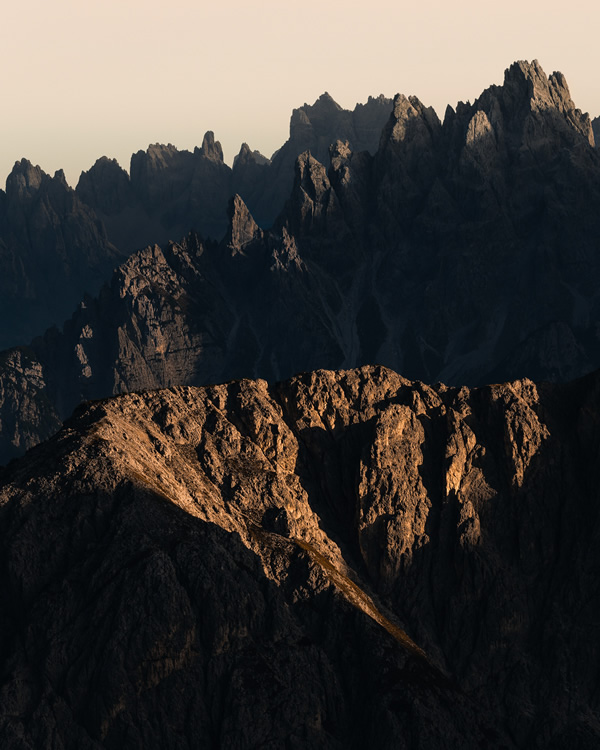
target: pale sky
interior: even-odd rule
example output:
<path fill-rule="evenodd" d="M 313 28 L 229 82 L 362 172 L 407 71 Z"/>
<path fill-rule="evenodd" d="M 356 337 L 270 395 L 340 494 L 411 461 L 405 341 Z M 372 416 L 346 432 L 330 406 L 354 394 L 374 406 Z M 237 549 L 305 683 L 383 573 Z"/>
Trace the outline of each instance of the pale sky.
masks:
<path fill-rule="evenodd" d="M 287 139 L 291 110 L 328 91 L 340 105 L 349 108 L 373 95 L 414 94 L 443 115 L 446 105 L 476 98 L 489 85 L 502 82 L 505 68 L 517 59 L 538 60 L 548 75 L 557 69 L 565 73 L 575 104 L 593 117 L 600 115 L 599 52 L 600 4 L 585 1 L 557 2 L 438 0 L 405 3 L 394 0 L 334 0 L 221 0 L 217 3 L 186 0 L 4 0 L 0 28 L 0 64 L 3 113 L 0 144 L 0 181 L 2 185 L 16 160 L 25 157 L 50 174 L 63 167 L 70 185 L 102 155 L 113 157 L 128 171 L 131 153 L 156 142 L 171 143 L 184 150 L 201 144 L 204 131 L 213 129 L 230 164 L 243 141 L 268 156 Z"/>

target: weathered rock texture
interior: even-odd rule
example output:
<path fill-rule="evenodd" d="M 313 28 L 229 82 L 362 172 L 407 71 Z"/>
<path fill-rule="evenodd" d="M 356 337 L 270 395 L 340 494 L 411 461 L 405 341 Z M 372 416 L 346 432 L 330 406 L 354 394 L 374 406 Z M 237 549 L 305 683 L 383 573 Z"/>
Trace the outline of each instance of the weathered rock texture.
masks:
<path fill-rule="evenodd" d="M 224 162 L 221 145 L 210 131 L 205 134 L 202 146 L 192 152 L 179 150 L 171 145 L 153 144 L 145 151 L 138 151 L 131 159 L 130 177 L 115 162 L 103 157 L 87 172 L 83 171 L 76 192 L 104 221 L 110 238 L 118 247 L 130 252 L 150 243 L 164 244 L 169 240 L 176 240 L 193 230 L 217 240 L 221 239 L 227 228 L 226 212 L 229 199 L 235 193 L 240 194 L 261 226 L 270 226 L 282 209 L 293 184 L 295 159 L 308 149 L 320 160 L 327 161 L 328 147 L 338 139 L 348 139 L 355 150 L 376 151 L 382 129 L 389 116 L 392 101 L 382 96 L 357 105 L 353 111 L 342 109 L 327 93 L 314 103 L 294 110 L 291 118 L 289 139 L 274 155 L 271 162 L 244 142 L 231 170 Z"/>
<path fill-rule="evenodd" d="M 382 130 L 389 118 L 393 101 L 383 96 L 369 97 L 366 104 L 357 104 L 353 111 L 342 109 L 326 91 L 313 105 L 305 104 L 292 112 L 290 124 L 290 136 L 287 142 L 273 155 L 269 169 L 265 174 L 266 179 L 259 194 L 248 195 L 236 186 L 238 191 L 260 223 L 269 227 L 282 209 L 293 184 L 295 163 L 298 156 L 308 150 L 316 160 L 327 166 L 329 162 L 329 147 L 338 140 L 347 141 L 354 152 L 367 151 L 373 155 L 377 150 Z"/>
<path fill-rule="evenodd" d="M 227 208 L 230 198 L 238 192 L 251 207 L 261 224 L 271 225 L 289 196 L 293 181 L 295 157 L 310 147 L 325 159 L 328 146 L 338 138 L 350 138 L 356 148 L 376 150 L 379 136 L 391 108 L 391 101 L 380 97 L 357 106 L 353 112 L 344 110 L 325 94 L 313 105 L 294 110 L 288 142 L 280 149 L 273 164 L 244 143 L 232 169 L 224 163 L 222 149 L 211 130 L 205 134 L 202 145 L 192 152 L 179 150 L 171 145 L 154 144 L 131 156 L 130 175 L 113 159 L 102 157 L 81 176 L 75 191 L 68 186 L 61 170 L 51 177 L 25 159 L 17 162 L 7 180 L 6 191 L 0 191 L 0 313 L 3 323 L 0 333 L 0 349 L 28 342 L 51 325 L 61 325 L 86 293 L 95 294 L 113 269 L 131 253 L 150 244 L 162 244 L 179 239 L 194 230 L 220 241 L 227 228 Z M 297 117 L 304 117 L 304 127 L 296 128 Z"/>
<path fill-rule="evenodd" d="M 473 390 L 414 384 L 384 368 L 366 367 L 355 371 L 310 373 L 276 385 L 246 380 L 200 389 L 184 387 L 120 397 L 82 407 L 58 436 L 5 469 L 1 477 L 0 742 L 3 748 L 313 747 L 318 748 L 596 748 L 600 740 L 600 710 L 597 684 L 599 612 L 598 475 L 600 436 L 600 376 L 566 386 L 536 386 L 527 380 Z"/>
<path fill-rule="evenodd" d="M 192 232 L 182 241 L 150 246 L 132 255 L 96 298 L 87 298 L 61 333 L 50 331 L 30 346 L 40 372 L 40 392 L 54 411 L 54 419 L 64 419 L 79 401 L 132 390 L 181 384 L 200 385 L 246 376 L 277 380 L 311 368 L 347 368 L 376 361 L 421 381 L 473 385 L 527 376 L 535 380 L 565 381 L 600 367 L 600 154 L 594 147 L 590 119 L 575 107 L 562 74 L 545 75 L 537 63 L 520 62 L 506 70 L 504 85 L 488 88 L 475 103 L 449 108 L 443 122 L 415 97 L 397 96 L 375 154 L 352 150 L 348 141 L 331 144 L 328 169 L 307 150 L 296 159 L 293 186 L 284 210 L 270 230 L 262 228 L 241 195 L 232 197 L 223 238 L 218 244 Z M 201 150 L 187 156 L 172 147 L 155 147 L 136 155 L 131 184 L 142 186 L 144 215 L 160 205 L 181 230 L 193 180 L 202 194 L 200 174 L 213 175 L 211 192 L 217 202 L 225 198 L 218 176 L 226 173 L 219 144 L 207 133 Z M 340 129 L 357 122 L 325 96 L 315 106 L 294 114 L 293 144 L 305 138 L 318 151 L 326 141 L 324 123 L 337 121 Z M 278 160 L 263 164 L 245 146 L 233 170 L 252 167 L 256 186 Z M 126 180 L 116 164 L 105 161 L 96 168 L 116 183 L 125 203 L 131 199 Z M 106 197 L 96 210 L 114 211 L 113 200 L 88 176 L 86 194 Z M 15 453 L 18 431 L 0 435 L 0 461 Z M 48 437 L 49 421 L 36 431 L 28 419 L 22 447 Z M 12 402 L 0 402 L 0 416 L 19 414 Z M 384 102 L 373 99 L 369 105 L 379 111 Z M 198 211 L 209 201 L 198 197 Z"/>
<path fill-rule="evenodd" d="M 126 257 L 109 242 L 104 228 L 93 211 L 81 201 L 67 184 L 61 170 L 51 177 L 25 159 L 16 163 L 6 182 L 6 192 L 0 190 L 0 320 L 0 349 L 26 342 L 52 324 L 60 324 L 71 312 L 85 293 L 96 293 L 113 268 Z"/>

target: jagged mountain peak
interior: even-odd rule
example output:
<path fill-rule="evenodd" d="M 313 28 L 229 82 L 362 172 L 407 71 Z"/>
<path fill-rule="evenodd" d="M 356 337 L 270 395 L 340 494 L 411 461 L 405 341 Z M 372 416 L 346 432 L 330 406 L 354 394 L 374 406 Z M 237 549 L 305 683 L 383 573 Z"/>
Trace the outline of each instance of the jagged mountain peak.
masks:
<path fill-rule="evenodd" d="M 33 165 L 28 159 L 23 159 L 16 162 L 6 181 L 6 193 L 7 199 L 12 206 L 11 210 L 20 214 L 25 207 L 33 205 L 38 199 L 62 202 L 69 195 L 68 200 L 72 200 L 75 192 L 67 182 L 64 170 L 58 168 L 52 176 L 41 169 L 39 165 Z"/>
<path fill-rule="evenodd" d="M 382 103 L 387 105 L 387 103 L 391 100 L 382 93 L 376 96 L 369 95 L 368 97 L 367 104 L 371 104 L 375 103 L 380 104 Z M 358 103 L 356 107 L 364 107 L 364 104 Z"/>
<path fill-rule="evenodd" d="M 0 568 L 3 699 L 0 703 L 2 747 L 143 747 L 154 750 L 167 746 L 376 748 L 494 750 L 598 746 L 597 646 L 599 537 L 592 488 L 596 486 L 599 436 L 597 375 L 564 388 L 525 380 L 473 390 L 410 382 L 387 368 L 370 366 L 352 370 L 308 372 L 277 384 L 245 379 L 203 388 L 178 387 L 125 395 L 82 406 L 60 434 L 5 470 L 0 478 L 1 540 L 6 562 Z"/>
<path fill-rule="evenodd" d="M 240 147 L 240 151 L 238 153 L 234 158 L 234 166 L 237 165 L 239 166 L 254 161 L 254 155 L 247 142 L 243 142 Z"/>
<path fill-rule="evenodd" d="M 294 112 L 302 112 L 306 114 L 310 117 L 310 115 L 326 112 L 334 112 L 343 111 L 343 109 L 326 90 L 311 104 L 306 102 L 300 107 L 294 110 Z"/>
<path fill-rule="evenodd" d="M 85 193 L 88 189 L 90 182 L 97 183 L 99 187 L 104 188 L 108 187 L 105 183 L 124 179 L 129 182 L 129 176 L 126 170 L 121 167 L 117 159 L 103 155 L 97 159 L 89 169 L 81 172 L 76 188 L 77 192 L 83 191 Z M 95 205 L 90 197 L 90 205 Z M 94 196 L 99 199 L 103 196 Z"/>
<path fill-rule="evenodd" d="M 517 80 L 523 79 L 533 81 L 547 81 L 547 76 L 536 58 L 530 62 L 526 60 L 519 60 L 514 62 L 505 70 L 504 79 L 505 84 Z"/>
<path fill-rule="evenodd" d="M 414 94 L 408 97 L 402 94 L 397 94 L 394 99 L 393 109 L 387 124 L 382 134 L 382 140 L 402 141 L 411 136 L 416 129 L 421 130 L 424 126 L 428 131 L 439 130 L 441 124 L 434 108 L 425 106 Z"/>
<path fill-rule="evenodd" d="M 393 108 L 386 124 L 381 132 L 378 154 L 375 157 L 383 168 L 388 158 L 390 150 L 399 153 L 404 152 L 409 162 L 419 163 L 424 156 L 429 160 L 436 138 L 442 127 L 436 112 L 432 107 L 427 107 L 415 96 L 406 97 L 402 94 L 397 94 L 394 99 Z"/>
<path fill-rule="evenodd" d="M 310 360 L 310 366 L 345 366 L 372 361 L 388 363 L 415 378 L 481 383 L 499 368 L 499 379 L 532 372 L 536 377 L 565 378 L 597 367 L 596 309 L 598 185 L 598 157 L 576 131 L 577 116 L 561 73 L 546 78 L 538 63 L 514 63 L 503 86 L 492 87 L 474 103 L 449 109 L 442 127 L 434 111 L 414 96 L 398 95 L 385 116 L 389 120 L 378 156 L 365 153 L 366 124 L 381 135 L 380 116 L 387 106 L 384 98 L 370 99 L 378 117 L 335 108 L 333 119 L 308 119 L 301 139 L 290 139 L 268 168 L 257 165 L 249 146 L 243 143 L 234 171 L 222 163 L 212 131 L 194 153 L 155 143 L 139 154 L 138 167 L 130 179 L 114 160 L 100 159 L 87 174 L 105 169 L 111 180 L 93 185 L 104 201 L 79 194 L 97 214 L 81 214 L 83 230 L 62 231 L 75 205 L 58 178 L 50 178 L 37 198 L 24 206 L 32 222 L 14 222 L 18 214 L 3 196 L 1 221 L 24 239 L 3 267 L 21 263 L 33 228 L 46 243 L 46 224 L 56 231 L 55 254 L 63 260 L 65 237 L 77 237 L 69 262 L 73 264 L 103 221 L 110 236 L 127 237 L 129 227 L 143 227 L 129 244 L 114 243 L 132 250 L 182 237 L 191 229 L 239 248 L 256 236 L 257 224 L 265 231 L 262 255 L 294 246 L 311 273 L 290 275 L 284 292 L 274 282 L 270 300 L 285 300 L 280 318 L 311 332 L 310 347 L 325 354 Z M 307 367 L 305 358 L 279 355 L 281 343 L 270 328 L 254 321 L 252 331 L 231 321 L 248 319 L 252 304 L 244 297 L 244 307 L 198 303 L 208 295 L 194 288 L 195 278 L 218 279 L 219 288 L 236 301 L 244 284 L 228 277 L 231 268 L 247 267 L 243 256 L 231 263 L 208 242 L 207 249 L 194 273 L 177 265 L 178 283 L 193 302 L 169 313 L 174 328 L 187 326 L 192 332 L 180 349 L 196 348 L 171 367 L 175 352 L 164 343 L 171 334 L 159 294 L 154 295 L 155 310 L 143 298 L 136 313 L 143 322 L 135 362 L 154 357 L 154 331 L 160 331 L 161 360 L 150 380 L 121 378 L 119 387 L 156 386 L 165 371 L 174 383 L 181 374 L 202 383 L 196 363 L 207 361 L 205 329 L 193 328 L 191 309 L 221 347 L 218 367 L 205 366 L 206 378 L 215 381 L 227 370 L 276 377 Z M 565 107 L 532 108 L 530 94 L 535 88 L 537 100 L 560 101 Z M 97 346 L 97 362 L 124 350 L 121 343 L 112 345 L 108 353 Z M 277 219 L 272 213 L 276 199 L 291 199 Z M 37 241 L 36 258 L 52 258 L 43 243 Z M 25 161 L 20 166 L 35 182 L 35 169 Z M 257 284 L 263 291 L 272 278 L 266 274 Z M 535 302 L 529 303 L 531 278 L 535 280 Z M 236 194 L 228 220 L 226 212 L 229 198 Z M 58 360 L 44 350 L 44 364 Z M 258 262 L 257 278 L 269 265 Z M 127 310 L 118 326 L 127 329 Z M 79 342 L 68 342 L 69 356 Z M 47 287 L 48 271 L 39 276 Z M 247 351 L 236 344 L 247 339 Z M 290 239 L 281 241 L 284 226 Z"/>
<path fill-rule="evenodd" d="M 207 131 L 204 136 L 200 151 L 201 155 L 214 161 L 223 162 L 224 160 L 223 151 L 219 141 L 215 141 L 214 132 L 212 131 Z"/>
<path fill-rule="evenodd" d="M 574 105 L 565 76 L 561 72 L 554 72 L 548 77 L 537 60 L 531 62 L 517 61 L 506 69 L 503 86 L 490 86 L 472 105 L 459 103 L 457 113 L 463 118 L 472 117 L 478 109 L 484 111 L 493 125 L 498 139 L 502 140 L 510 130 L 519 142 L 522 138 L 527 148 L 560 148 L 566 138 L 574 144 L 582 137 L 592 146 L 594 142 L 590 118 Z"/>
<path fill-rule="evenodd" d="M 141 150 L 132 156 L 132 163 L 134 158 L 142 156 L 156 167 L 166 167 L 175 158 L 181 153 L 177 147 L 170 143 L 166 144 L 157 143 L 149 144 L 149 145 L 146 151 Z"/>
<path fill-rule="evenodd" d="M 239 195 L 235 194 L 229 201 L 228 210 L 228 216 L 229 224 L 227 233 L 224 242 L 234 252 L 241 252 L 246 245 L 263 235 L 262 232 L 254 220 L 245 203 Z"/>
<path fill-rule="evenodd" d="M 514 62 L 505 72 L 504 88 L 517 96 L 523 97 L 531 101 L 533 106 L 540 107 L 555 107 L 559 109 L 574 109 L 575 105 L 572 100 L 566 80 L 563 74 L 559 72 L 554 72 L 548 77 L 537 60 L 531 62 L 523 61 Z"/>
<path fill-rule="evenodd" d="M 102 156 L 94 164 L 90 169 L 81 173 L 76 189 L 78 196 L 88 205 L 92 207 L 104 217 L 116 215 L 123 211 L 133 200 L 129 174 L 120 165 L 116 159 Z"/>
<path fill-rule="evenodd" d="M 329 93 L 326 91 L 319 96 L 313 105 L 313 108 L 320 107 L 327 107 L 328 109 L 341 110 L 343 109 L 334 99 Z M 307 106 L 305 103 L 305 107 Z"/>
<path fill-rule="evenodd" d="M 325 189 L 329 188 L 329 182 L 327 176 L 327 171 L 322 163 L 315 158 L 308 149 L 297 157 L 295 169 L 295 190 L 298 186 L 305 190 L 312 198 L 319 194 Z"/>
<path fill-rule="evenodd" d="M 38 191 L 44 179 L 49 179 L 49 176 L 41 169 L 39 165 L 33 165 L 28 159 L 24 158 L 16 161 L 11 172 L 8 176 L 6 182 L 6 189 L 7 195 L 12 195 L 22 197 L 28 196 L 30 197 Z"/>
<path fill-rule="evenodd" d="M 81 174 L 88 174 L 92 171 L 106 171 L 123 172 L 127 174 L 126 170 L 122 168 L 117 159 L 103 155 L 96 160 L 89 170 L 83 170 Z"/>
<path fill-rule="evenodd" d="M 59 169 L 55 171 L 53 178 L 55 181 L 59 182 L 65 187 L 69 187 L 66 178 L 65 174 L 63 169 Z"/>
<path fill-rule="evenodd" d="M 234 158 L 234 167 L 236 166 L 246 165 L 252 163 L 259 165 L 265 165 L 270 163 L 270 159 L 266 158 L 259 150 L 252 150 L 246 142 L 242 142 L 239 153 Z"/>
<path fill-rule="evenodd" d="M 317 135 L 339 122 L 344 123 L 343 127 L 348 128 L 351 118 L 351 112 L 342 108 L 326 91 L 311 105 L 306 103 L 301 107 L 293 110 L 290 122 L 290 138 L 298 140 L 313 132 Z"/>

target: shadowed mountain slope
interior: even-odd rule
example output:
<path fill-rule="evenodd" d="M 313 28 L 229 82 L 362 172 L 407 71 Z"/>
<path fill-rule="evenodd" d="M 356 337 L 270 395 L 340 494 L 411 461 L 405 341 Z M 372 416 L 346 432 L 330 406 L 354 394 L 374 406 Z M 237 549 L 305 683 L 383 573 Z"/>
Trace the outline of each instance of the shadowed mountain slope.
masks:
<path fill-rule="evenodd" d="M 201 389 L 184 387 L 119 397 L 82 407 L 59 435 L 8 467 L 1 476 L 0 533 L 2 539 L 0 729 L 1 747 L 182 748 L 192 743 L 210 747 L 551 748 L 596 748 L 600 738 L 596 666 L 598 662 L 598 472 L 600 385 L 597 374 L 570 385 L 536 387 L 530 380 L 472 390 L 414 384 L 383 368 L 366 367 L 356 371 L 309 373 L 275 385 L 247 380 Z"/>
<path fill-rule="evenodd" d="M 17 162 L 7 180 L 6 191 L 0 191 L 0 313 L 4 324 L 0 332 L 0 348 L 28 343 L 33 336 L 41 334 L 48 326 L 62 324 L 85 294 L 95 294 L 117 265 L 131 253 L 150 244 L 165 244 L 196 230 L 219 241 L 227 229 L 227 205 L 232 195 L 239 192 L 256 211 L 261 222 L 271 225 L 292 189 L 295 159 L 303 150 L 318 146 L 319 155 L 325 156 L 329 144 L 339 138 L 350 138 L 356 148 L 376 151 L 379 135 L 391 109 L 391 99 L 371 99 L 351 112 L 341 108 L 327 95 L 313 105 L 294 110 L 289 138 L 272 163 L 244 144 L 232 169 L 224 163 L 222 149 L 211 130 L 205 134 L 201 147 L 183 152 L 171 145 L 154 144 L 131 156 L 130 176 L 114 159 L 100 158 L 89 171 L 83 172 L 75 191 L 68 186 L 61 170 L 51 177 L 25 159 Z"/>
<path fill-rule="evenodd" d="M 227 228 L 227 207 L 230 197 L 237 193 L 242 197 L 261 226 L 271 226 L 282 209 L 293 184 L 295 159 L 308 149 L 317 158 L 326 162 L 330 145 L 339 139 L 348 140 L 354 150 L 376 152 L 382 129 L 391 113 L 392 101 L 381 96 L 356 105 L 353 111 L 342 109 L 328 94 L 324 94 L 312 105 L 305 104 L 292 112 L 289 138 L 270 160 L 243 144 L 232 169 L 224 163 L 221 145 L 210 131 L 205 134 L 202 146 L 192 152 L 179 150 L 171 145 L 152 144 L 146 151 L 138 151 L 131 159 L 130 177 L 115 161 L 103 157 L 88 171 L 82 173 L 77 188 L 77 195 L 98 213 L 104 222 L 111 240 L 128 253 L 150 243 L 163 244 L 170 240 L 176 240 L 193 230 L 216 240 L 220 240 Z"/>
<path fill-rule="evenodd" d="M 62 170 L 51 177 L 25 159 L 16 163 L 6 182 L 6 192 L 0 190 L 0 319 L 0 349 L 26 342 L 52 324 L 59 325 L 69 315 L 85 293 L 96 293 L 115 266 L 125 258 L 109 241 L 103 226 L 93 211 L 83 203 L 67 184 Z"/>

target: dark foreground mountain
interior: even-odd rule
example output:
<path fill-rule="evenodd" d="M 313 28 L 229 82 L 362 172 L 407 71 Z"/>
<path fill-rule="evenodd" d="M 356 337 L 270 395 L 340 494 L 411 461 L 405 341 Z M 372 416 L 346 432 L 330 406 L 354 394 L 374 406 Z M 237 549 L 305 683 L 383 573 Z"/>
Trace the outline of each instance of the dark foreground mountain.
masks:
<path fill-rule="evenodd" d="M 3 748 L 178 748 L 197 747 L 278 748 L 597 748 L 600 741 L 600 700 L 597 687 L 600 553 L 598 514 L 600 379 L 597 374 L 569 385 L 537 386 L 528 380 L 471 390 L 413 383 L 382 367 L 340 372 L 318 371 L 275 385 L 247 380 L 200 389 L 184 387 L 124 396 L 82 407 L 59 435 L 4 470 L 1 478 L 0 743 Z"/>

